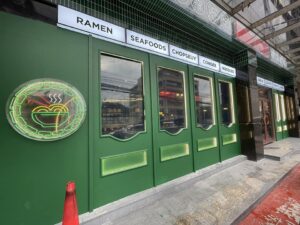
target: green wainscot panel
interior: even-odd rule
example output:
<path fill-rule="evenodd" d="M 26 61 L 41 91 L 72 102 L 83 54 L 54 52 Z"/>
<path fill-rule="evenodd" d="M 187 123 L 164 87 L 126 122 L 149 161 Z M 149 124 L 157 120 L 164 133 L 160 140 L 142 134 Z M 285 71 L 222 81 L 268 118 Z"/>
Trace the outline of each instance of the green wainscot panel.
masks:
<path fill-rule="evenodd" d="M 223 145 L 226 145 L 231 144 L 237 142 L 237 135 L 235 134 L 226 134 L 228 135 L 223 135 L 222 137 Z"/>
<path fill-rule="evenodd" d="M 105 176 L 137 168 L 142 167 L 147 165 L 147 150 L 142 150 L 138 151 L 122 154 L 105 157 L 100 158 L 101 164 L 101 176 Z"/>
<path fill-rule="evenodd" d="M 198 151 L 201 151 L 209 149 L 216 147 L 217 147 L 217 139 L 216 137 L 212 137 L 210 138 L 198 139 Z"/>
<path fill-rule="evenodd" d="M 189 144 L 187 143 L 182 143 L 184 144 L 179 144 L 163 146 L 160 147 L 160 153 L 162 163 L 164 161 L 165 161 L 189 155 L 190 151 L 189 150 Z"/>

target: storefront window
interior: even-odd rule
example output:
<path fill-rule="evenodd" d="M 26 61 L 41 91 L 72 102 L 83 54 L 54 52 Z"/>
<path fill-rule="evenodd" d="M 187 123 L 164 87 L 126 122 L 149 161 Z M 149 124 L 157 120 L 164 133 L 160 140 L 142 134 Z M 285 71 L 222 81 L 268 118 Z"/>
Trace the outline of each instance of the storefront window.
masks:
<path fill-rule="evenodd" d="M 226 82 L 220 81 L 219 84 L 219 94 L 220 98 L 221 116 L 221 123 L 227 126 L 233 123 L 233 118 L 232 113 L 233 115 L 232 106 L 232 102 L 231 100 L 232 96 L 230 84 Z"/>
<path fill-rule="evenodd" d="M 213 111 L 212 90 L 211 79 L 204 77 L 195 77 L 194 80 L 194 91 L 196 112 L 197 122 L 197 127 L 201 127 L 205 129 L 209 128 L 210 126 L 214 124 Z"/>
<path fill-rule="evenodd" d="M 284 96 L 282 95 L 280 95 L 280 102 L 282 114 L 282 120 L 285 121 L 286 121 L 286 114 L 285 107 Z"/>
<path fill-rule="evenodd" d="M 181 72 L 164 68 L 159 68 L 158 71 L 159 96 L 159 101 L 160 109 L 159 113 L 160 119 L 160 129 L 165 130 L 171 133 L 177 133 L 181 129 L 186 127 L 185 97 L 184 82 L 183 73 Z"/>
<path fill-rule="evenodd" d="M 144 122 L 144 112 L 143 89 L 142 64 L 143 63 L 102 54 L 101 57 L 101 73 L 100 77 L 101 83 L 102 119 L 102 135 L 109 135 L 121 139 L 127 139 L 144 130 L 145 127 Z"/>

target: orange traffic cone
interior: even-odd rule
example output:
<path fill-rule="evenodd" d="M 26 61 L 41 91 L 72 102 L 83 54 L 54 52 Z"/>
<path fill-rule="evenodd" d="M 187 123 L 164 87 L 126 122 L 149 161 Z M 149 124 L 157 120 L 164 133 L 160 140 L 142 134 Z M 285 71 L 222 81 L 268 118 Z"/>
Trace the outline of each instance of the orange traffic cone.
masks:
<path fill-rule="evenodd" d="M 75 184 L 74 182 L 68 182 L 66 188 L 66 193 L 64 205 L 63 220 L 62 225 L 79 225 L 78 212 L 78 208 L 77 208 Z"/>

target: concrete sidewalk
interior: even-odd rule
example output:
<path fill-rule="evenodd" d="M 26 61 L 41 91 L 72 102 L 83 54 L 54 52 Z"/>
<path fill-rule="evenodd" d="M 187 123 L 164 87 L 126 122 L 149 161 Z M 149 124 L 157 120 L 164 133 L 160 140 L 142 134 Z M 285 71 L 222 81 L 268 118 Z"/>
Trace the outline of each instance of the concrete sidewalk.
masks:
<path fill-rule="evenodd" d="M 288 156 L 281 161 L 274 160 L 266 158 L 256 162 L 245 160 L 241 160 L 235 165 L 220 170 L 214 175 L 212 171 L 216 169 L 216 165 L 203 170 L 202 174 L 188 175 L 184 181 L 178 184 L 170 185 L 166 184 L 167 188 L 162 191 L 158 191 L 159 198 L 151 201 L 146 197 L 127 206 L 123 205 L 118 209 L 118 202 L 112 204 L 115 210 L 107 210 L 110 206 L 105 209 L 96 210 L 92 213 L 85 214 L 80 217 L 81 224 L 90 225 L 178 225 L 194 225 L 198 224 L 209 225 L 209 224 L 222 225 L 236 223 L 243 213 L 251 208 L 255 202 L 265 194 L 293 168 L 296 164 L 300 162 L 300 153 L 294 149 L 300 149 L 300 139 L 290 138 L 283 141 L 274 143 L 274 150 L 276 146 L 276 155 L 282 149 L 287 152 Z M 267 154 L 272 154 L 272 145 L 268 145 L 269 149 Z M 288 152 L 289 148 L 293 153 Z M 223 162 L 224 165 L 229 162 Z M 138 194 L 143 196 L 143 193 Z"/>

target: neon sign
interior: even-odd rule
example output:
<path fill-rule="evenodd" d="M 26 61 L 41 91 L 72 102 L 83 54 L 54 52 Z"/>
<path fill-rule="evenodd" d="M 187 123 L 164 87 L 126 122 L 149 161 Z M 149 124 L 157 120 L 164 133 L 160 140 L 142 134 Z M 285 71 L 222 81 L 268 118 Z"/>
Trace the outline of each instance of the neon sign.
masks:
<path fill-rule="evenodd" d="M 28 138 L 41 141 L 51 141 L 61 139 L 66 137 L 77 131 L 83 122 L 86 114 L 86 104 L 84 99 L 80 92 L 76 88 L 65 82 L 51 79 L 40 79 L 38 80 L 33 80 L 22 85 L 15 90 L 9 99 L 6 108 L 8 121 L 15 130 L 22 135 Z"/>

